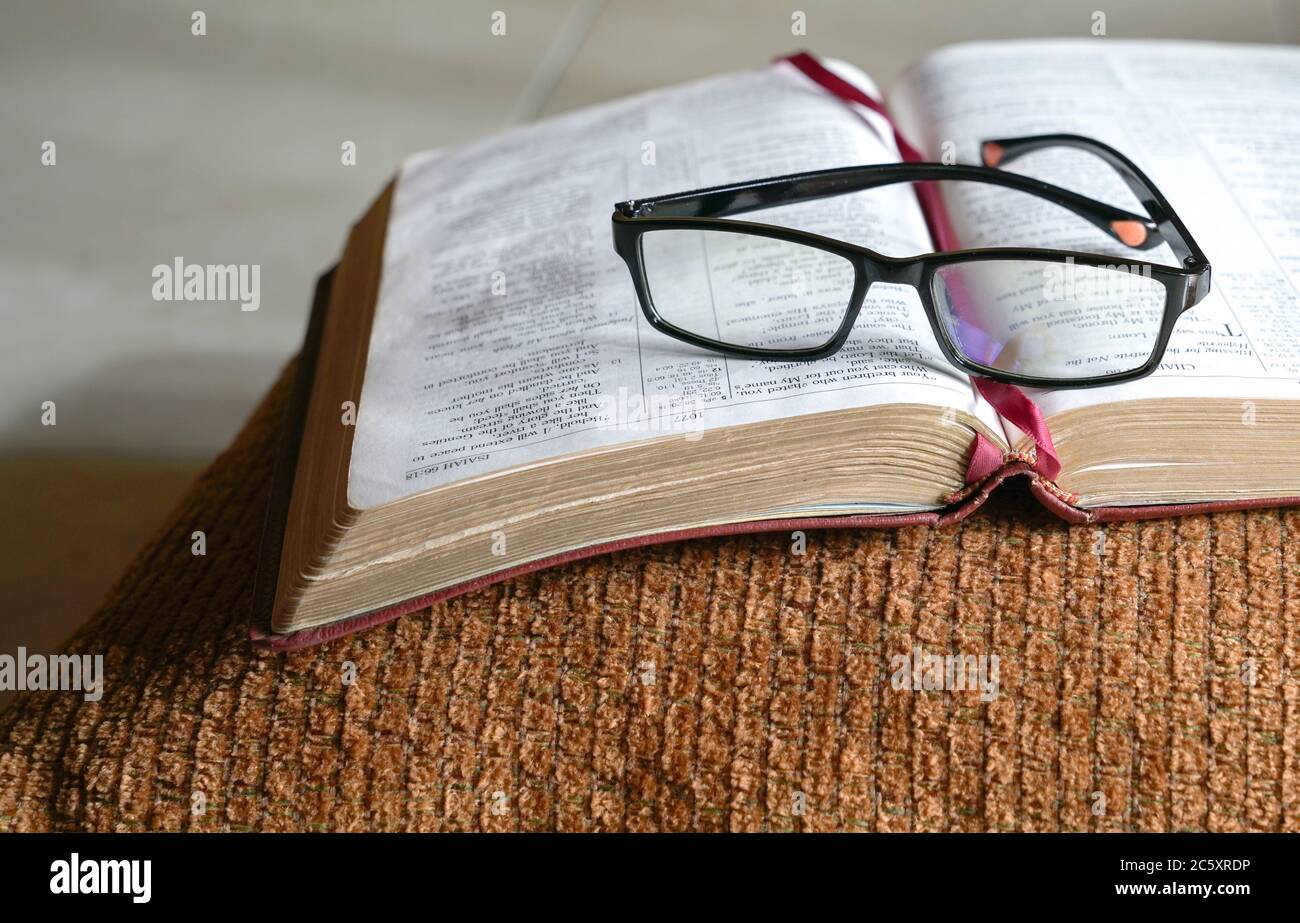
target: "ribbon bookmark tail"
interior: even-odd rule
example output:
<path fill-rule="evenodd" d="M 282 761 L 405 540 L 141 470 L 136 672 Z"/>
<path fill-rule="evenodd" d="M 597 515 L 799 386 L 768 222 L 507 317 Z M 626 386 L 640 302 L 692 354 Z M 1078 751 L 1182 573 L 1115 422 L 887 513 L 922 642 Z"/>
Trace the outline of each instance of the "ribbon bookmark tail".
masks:
<path fill-rule="evenodd" d="M 973 381 L 976 388 L 1001 416 L 1027 434 L 1034 442 L 1036 449 L 1035 470 L 1049 480 L 1054 480 L 1059 476 L 1061 465 L 1048 427 L 1038 406 L 1016 386 L 976 376 Z"/>

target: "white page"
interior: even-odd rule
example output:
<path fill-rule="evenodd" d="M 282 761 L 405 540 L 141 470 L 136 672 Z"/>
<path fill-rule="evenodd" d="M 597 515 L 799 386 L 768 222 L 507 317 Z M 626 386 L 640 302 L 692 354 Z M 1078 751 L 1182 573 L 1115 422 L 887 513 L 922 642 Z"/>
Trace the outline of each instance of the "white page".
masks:
<path fill-rule="evenodd" d="M 1166 396 L 1300 399 L 1300 100 L 1300 50 L 1284 47 L 1162 42 L 1129 42 L 1101 39 L 990 43 L 957 46 L 928 56 L 902 79 L 890 101 L 928 155 L 938 160 L 944 141 L 954 141 L 959 162 L 978 163 L 978 143 L 984 139 L 1070 131 L 1100 139 L 1128 155 L 1160 188 L 1211 261 L 1213 290 L 1207 299 L 1180 318 L 1159 370 L 1146 380 L 1103 388 L 1036 392 L 1034 396 L 1046 415 L 1097 403 Z M 1073 215 L 1028 196 L 989 186 L 953 183 L 944 191 L 954 229 L 962 246 L 1040 246 L 1103 252 L 1166 264 L 1176 262 L 1167 246 L 1144 252 L 1128 250 Z M 1041 151 L 1007 166 L 1142 214 L 1140 206 L 1113 170 L 1085 153 Z"/>
<path fill-rule="evenodd" d="M 456 151 L 419 156 L 405 164 L 395 194 L 349 476 L 349 503 L 368 508 L 435 486 L 583 450 L 685 430 L 687 439 L 721 426 L 880 403 L 922 403 L 974 412 L 999 433 L 998 419 L 965 377 L 943 360 L 913 289 L 873 287 L 848 344 L 832 359 L 798 364 L 726 359 L 665 337 L 644 321 L 625 264 L 613 252 L 610 217 L 615 201 L 806 170 L 899 160 L 891 137 L 879 121 L 868 123 L 789 66 L 782 65 L 652 93 L 530 126 Z M 932 249 L 923 219 L 909 186 L 895 187 L 791 207 L 780 221 L 899 255 Z M 838 65 L 843 74 L 874 91 L 863 74 Z"/>

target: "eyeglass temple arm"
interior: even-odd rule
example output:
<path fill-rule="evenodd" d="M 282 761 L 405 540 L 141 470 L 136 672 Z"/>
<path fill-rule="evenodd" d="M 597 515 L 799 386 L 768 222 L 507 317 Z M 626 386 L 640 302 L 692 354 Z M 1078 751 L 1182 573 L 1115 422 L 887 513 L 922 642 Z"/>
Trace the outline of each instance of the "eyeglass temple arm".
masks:
<path fill-rule="evenodd" d="M 1185 267 L 1196 269 L 1208 268 L 1208 261 L 1168 202 L 1151 181 L 1131 160 L 1110 146 L 1085 136 L 1066 134 L 1050 134 L 1015 138 L 986 140 L 981 143 L 981 158 L 987 167 L 1000 167 L 1028 153 L 1048 147 L 1070 147 L 1088 152 L 1104 161 L 1119 174 L 1134 195 L 1142 204 L 1159 230 L 1160 237 L 1164 239 Z"/>
<path fill-rule="evenodd" d="M 970 181 L 998 185 L 1036 195 L 1074 212 L 1125 245 L 1138 249 L 1149 249 L 1161 243 L 1160 231 L 1155 221 L 1033 178 L 988 167 L 926 163 L 909 163 L 840 168 L 776 177 L 756 182 L 710 188 L 620 203 L 619 211 L 634 217 L 724 217 L 769 207 L 792 204 L 861 191 L 902 182 L 939 181 Z"/>

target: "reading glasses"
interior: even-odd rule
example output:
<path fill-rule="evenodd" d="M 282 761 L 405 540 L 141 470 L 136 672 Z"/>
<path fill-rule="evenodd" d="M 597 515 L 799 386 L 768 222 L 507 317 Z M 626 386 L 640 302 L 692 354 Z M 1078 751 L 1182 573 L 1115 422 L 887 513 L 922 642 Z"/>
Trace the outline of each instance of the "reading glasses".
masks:
<path fill-rule="evenodd" d="M 981 146 L 982 166 L 925 163 L 887 164 L 813 171 L 618 203 L 612 216 L 614 248 L 628 266 L 643 313 L 654 328 L 679 340 L 731 357 L 803 362 L 831 356 L 844 346 L 872 283 L 900 283 L 916 287 L 939 347 L 950 362 L 972 374 L 1020 385 L 1066 388 L 1106 385 L 1147 376 L 1158 366 L 1179 315 L 1204 299 L 1210 290 L 1210 264 L 1164 196 L 1129 158 L 1099 141 L 1078 135 L 1055 134 L 985 141 Z M 895 183 L 956 180 L 992 184 L 1032 194 L 1074 213 L 1129 249 L 1143 251 L 1167 243 L 1180 265 L 1168 266 L 1095 253 L 1033 248 L 981 248 L 893 258 L 851 243 L 795 229 L 726 218 L 760 209 L 849 194 Z M 1147 214 L 1136 214 L 1037 179 L 998 168 L 1028 153 L 1048 147 L 1078 148 L 1102 159 L 1121 176 Z"/>

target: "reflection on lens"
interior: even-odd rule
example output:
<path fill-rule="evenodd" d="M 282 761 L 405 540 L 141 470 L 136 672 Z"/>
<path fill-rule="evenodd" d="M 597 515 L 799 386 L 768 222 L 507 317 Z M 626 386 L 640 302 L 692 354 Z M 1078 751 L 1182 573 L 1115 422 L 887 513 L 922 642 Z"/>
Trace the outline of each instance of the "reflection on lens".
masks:
<path fill-rule="evenodd" d="M 959 352 L 968 360 L 990 369 L 1032 377 L 1078 379 L 1133 371 L 1144 365 L 1155 351 L 1164 310 L 1165 288 L 1149 275 L 1149 267 L 1137 265 L 1087 266 L 1072 261 L 978 260 L 941 266 L 934 274 L 932 290 L 939 318 Z"/>
<path fill-rule="evenodd" d="M 655 230 L 641 235 L 642 259 L 653 308 L 660 318 L 681 330 L 719 343 L 756 349 L 785 350 L 817 348 L 827 345 L 842 325 L 850 305 L 855 279 L 854 265 L 844 257 L 812 247 L 754 235 L 715 231 Z"/>

